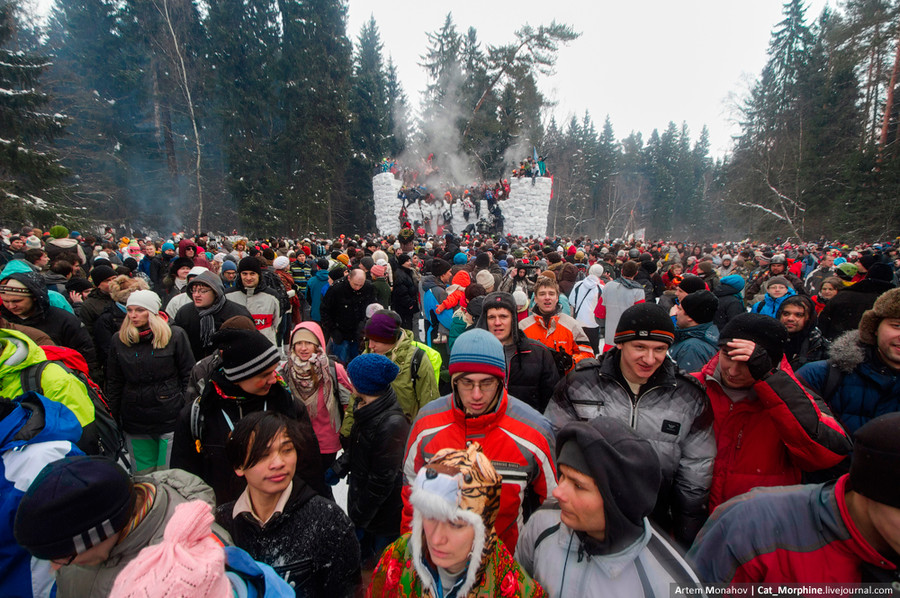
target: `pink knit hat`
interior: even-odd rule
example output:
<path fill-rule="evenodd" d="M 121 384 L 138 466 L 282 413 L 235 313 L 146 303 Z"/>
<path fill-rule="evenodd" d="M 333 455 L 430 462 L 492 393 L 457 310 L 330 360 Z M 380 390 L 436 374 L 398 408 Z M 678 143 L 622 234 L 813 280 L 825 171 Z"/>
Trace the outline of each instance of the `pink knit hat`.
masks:
<path fill-rule="evenodd" d="M 232 596 L 231 585 L 225 574 L 225 555 L 223 547 L 211 534 L 211 526 L 214 520 L 210 505 L 198 500 L 178 505 L 167 525 L 161 543 L 144 548 L 118 575 L 109 598 L 172 598 L 188 596 L 195 598 L 228 598 Z"/>

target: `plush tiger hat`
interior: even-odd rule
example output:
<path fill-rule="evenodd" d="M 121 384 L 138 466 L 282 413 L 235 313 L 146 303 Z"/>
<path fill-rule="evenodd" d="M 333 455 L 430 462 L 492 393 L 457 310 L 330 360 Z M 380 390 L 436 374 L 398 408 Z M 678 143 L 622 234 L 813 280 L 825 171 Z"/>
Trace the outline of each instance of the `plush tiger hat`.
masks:
<path fill-rule="evenodd" d="M 423 549 L 427 549 L 423 529 L 423 519 L 428 518 L 448 521 L 455 520 L 467 523 L 475 528 L 475 535 L 464 584 L 456 594 L 464 597 L 481 576 L 482 570 L 498 539 L 494 526 L 499 508 L 501 484 L 502 479 L 477 442 L 470 442 L 465 450 L 441 449 L 418 472 L 410 498 L 414 510 L 413 515 L 411 540 L 415 568 L 425 588 L 434 594 L 436 584 L 430 572 L 423 562 Z"/>

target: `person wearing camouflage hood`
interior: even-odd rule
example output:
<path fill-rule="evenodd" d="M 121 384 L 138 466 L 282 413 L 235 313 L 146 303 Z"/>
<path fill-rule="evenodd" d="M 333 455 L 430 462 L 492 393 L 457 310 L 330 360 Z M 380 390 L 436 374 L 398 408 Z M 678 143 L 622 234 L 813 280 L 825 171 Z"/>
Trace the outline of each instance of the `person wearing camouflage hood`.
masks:
<path fill-rule="evenodd" d="M 418 471 L 409 500 L 413 507 L 412 531 L 405 534 L 387 548 L 377 566 L 367 593 L 368 597 L 410 598 L 415 597 L 450 598 L 502 596 L 539 597 L 546 595 L 541 586 L 528 576 L 513 558 L 494 530 L 500 503 L 501 479 L 477 442 L 471 442 L 465 450 L 449 448 L 440 450 Z"/>

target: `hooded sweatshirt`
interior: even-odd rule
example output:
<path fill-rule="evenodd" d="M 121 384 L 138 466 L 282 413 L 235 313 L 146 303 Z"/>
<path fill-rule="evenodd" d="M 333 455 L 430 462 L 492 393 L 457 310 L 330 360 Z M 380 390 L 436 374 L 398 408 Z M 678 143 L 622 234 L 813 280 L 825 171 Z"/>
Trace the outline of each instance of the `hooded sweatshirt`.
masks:
<path fill-rule="evenodd" d="M 231 317 L 240 315 L 252 319 L 250 312 L 243 306 L 235 302 L 224 299 L 225 295 L 224 288 L 220 277 L 210 271 L 206 271 L 195 277 L 189 284 L 201 283 L 211 288 L 216 297 L 212 305 L 216 306 L 220 298 L 224 300 L 217 308 L 204 308 L 204 312 L 213 309 L 211 314 L 214 330 L 218 330 L 224 321 Z M 194 357 L 199 360 L 213 352 L 213 344 L 203 341 L 201 309 L 200 311 L 192 300 L 180 308 L 174 320 L 174 324 L 184 329 L 188 336 Z"/>
<path fill-rule="evenodd" d="M 194 249 L 195 254 L 192 259 L 195 266 L 202 266 L 207 268 L 211 267 L 204 252 L 190 239 L 182 239 L 178 245 L 178 256 L 183 258 L 188 257 L 186 254 L 187 249 L 192 248 Z"/>

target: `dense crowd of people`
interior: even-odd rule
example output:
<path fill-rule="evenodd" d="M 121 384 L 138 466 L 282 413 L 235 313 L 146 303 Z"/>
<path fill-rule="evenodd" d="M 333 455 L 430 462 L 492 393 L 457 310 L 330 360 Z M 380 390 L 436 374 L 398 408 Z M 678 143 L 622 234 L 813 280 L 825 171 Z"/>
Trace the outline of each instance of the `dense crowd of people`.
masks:
<path fill-rule="evenodd" d="M 112 228 L 93 236 L 54 225 L 47 233 L 32 227 L 0 231 L 0 543 L 0 596 L 346 596 L 462 598 L 480 596 L 668 596 L 675 586 L 701 594 L 709 583 L 900 583 L 900 240 L 851 246 L 838 243 L 734 243 L 702 245 L 481 234 L 432 235 L 406 227 L 396 236 L 248 240 L 235 235 L 117 236 Z"/>

